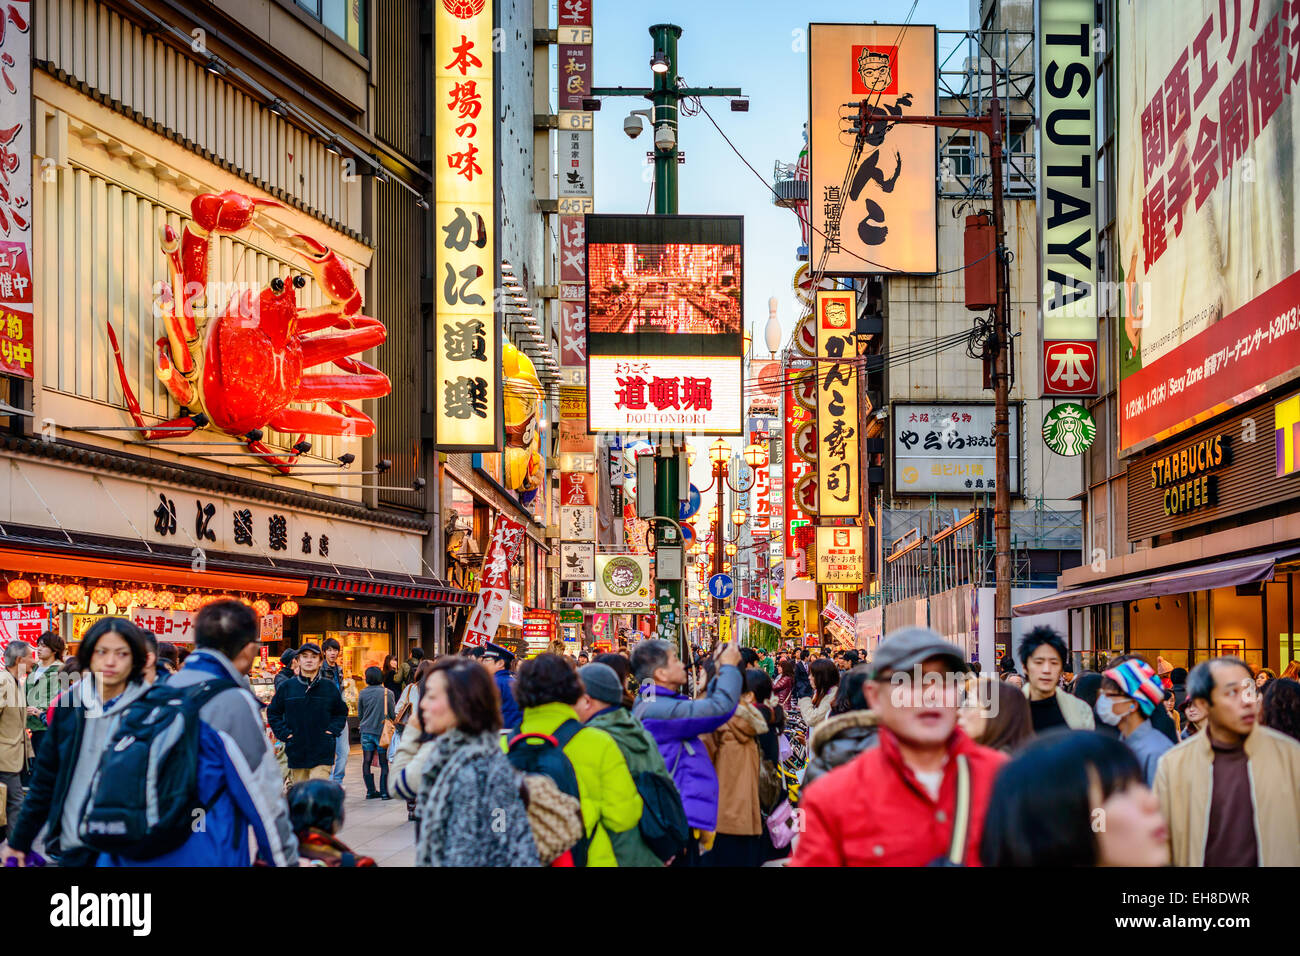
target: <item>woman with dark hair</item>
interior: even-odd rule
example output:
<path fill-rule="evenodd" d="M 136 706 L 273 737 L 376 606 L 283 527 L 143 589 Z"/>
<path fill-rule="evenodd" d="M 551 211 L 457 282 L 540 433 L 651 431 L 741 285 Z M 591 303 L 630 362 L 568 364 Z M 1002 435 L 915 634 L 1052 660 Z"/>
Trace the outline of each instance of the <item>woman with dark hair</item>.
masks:
<path fill-rule="evenodd" d="M 984 866 L 1044 867 L 1085 866 L 1166 866 L 1169 862 L 1168 830 L 1155 795 L 1144 783 L 1141 767 L 1130 749 L 1119 741 L 1092 732 L 1054 733 L 1033 740 L 999 771 L 989 799 L 979 854 Z"/>
<path fill-rule="evenodd" d="M 82 671 L 95 675 L 93 679 L 79 681 L 57 697 L 49 708 L 49 725 L 32 773 L 31 782 L 16 821 L 11 821 L 5 857 L 16 856 L 21 864 L 42 827 L 46 826 L 45 845 L 48 854 L 64 866 L 90 866 L 97 855 L 82 844 L 77 833 L 82 813 L 102 753 L 111 738 L 123 711 L 148 688 L 142 679 L 149 652 L 143 631 L 124 618 L 106 617 L 96 622 L 83 637 L 76 656 Z"/>
<path fill-rule="evenodd" d="M 988 677 L 978 679 L 975 693 L 968 696 L 964 706 L 958 711 L 958 724 L 967 735 L 978 744 L 1010 755 L 1034 736 L 1028 701 L 1021 691 L 1003 681 Z"/>
<path fill-rule="evenodd" d="M 876 715 L 868 709 L 864 688 L 869 679 L 872 667 L 868 664 L 859 664 L 846 673 L 838 688 L 836 705 L 844 708 L 828 718 L 813 730 L 809 743 L 809 762 L 803 778 L 804 787 L 835 768 L 847 762 L 878 743 Z"/>
<path fill-rule="evenodd" d="M 400 663 L 395 655 L 389 654 L 384 657 L 381 668 L 383 677 L 382 683 L 392 694 L 395 701 L 401 693 L 402 689 L 399 679 Z"/>
<path fill-rule="evenodd" d="M 1089 671 L 1080 675 L 1076 680 L 1072 694 L 1086 703 L 1090 711 L 1095 712 L 1096 699 L 1100 694 L 1102 679 L 1101 673 Z M 1115 739 L 1119 739 L 1119 730 L 1104 723 L 1099 723 L 1094 729 L 1099 733 Z"/>
<path fill-rule="evenodd" d="M 629 689 L 629 685 L 631 674 L 631 666 L 629 658 L 623 653 L 606 652 L 599 655 L 594 659 L 594 663 L 602 663 L 611 667 L 617 674 L 624 690 L 622 706 L 630 711 L 635 702 L 635 697 Z"/>
<path fill-rule="evenodd" d="M 512 749 L 539 745 L 541 736 L 555 739 L 568 759 L 577 778 L 584 830 L 588 834 L 585 866 L 618 866 L 610 835 L 622 833 L 638 826 L 644 806 L 618 745 L 610 735 L 595 726 L 583 726 L 574 706 L 585 691 L 572 659 L 547 653 L 526 660 L 519 668 L 515 691 L 516 701 L 524 711 L 519 734 L 512 743 Z"/>
<path fill-rule="evenodd" d="M 805 725 L 810 729 L 814 728 L 829 716 L 837 695 L 840 673 L 833 661 L 824 657 L 819 657 L 811 662 L 809 670 L 813 692 L 811 698 L 801 697 L 798 701 L 799 711 Z"/>
<path fill-rule="evenodd" d="M 434 669 L 435 661 L 431 659 L 420 660 L 398 704 L 397 717 L 406 717 L 400 741 L 390 762 L 390 770 L 394 781 L 393 790 L 407 802 L 408 820 L 415 820 L 416 801 L 423 784 L 423 771 L 433 748 L 431 739 L 424 733 L 420 720 L 419 702 L 423 694 L 427 676 Z"/>
<path fill-rule="evenodd" d="M 1255 673 L 1255 680 L 1257 692 L 1262 696 L 1269 684 L 1277 678 L 1275 674 L 1270 668 L 1262 667 Z"/>
<path fill-rule="evenodd" d="M 759 780 L 763 755 L 759 738 L 771 733 L 768 723 L 756 705 L 756 694 L 748 675 L 755 675 L 770 695 L 771 682 L 760 668 L 742 670 L 747 683 L 734 712 L 727 722 L 703 738 L 718 779 L 718 809 L 715 833 L 710 849 L 701 856 L 701 865 L 721 867 L 758 867 L 762 862 L 763 817 L 759 797 Z"/>
<path fill-rule="evenodd" d="M 38 755 L 47 730 L 46 712 L 63 687 L 60 677 L 65 642 L 57 633 L 47 631 L 41 635 L 36 644 L 36 665 L 29 674 L 25 683 L 25 695 L 27 706 L 27 728 L 29 732 L 34 756 Z"/>
<path fill-rule="evenodd" d="M 292 787 L 288 794 L 288 806 L 292 828 L 297 836 L 299 857 L 316 866 L 349 867 L 372 867 L 376 865 L 372 858 L 357 855 L 336 837 L 344 822 L 344 790 L 339 784 L 326 780 L 310 780 Z"/>
<path fill-rule="evenodd" d="M 1289 679 L 1276 679 L 1268 682 L 1263 695 L 1261 721 L 1263 725 L 1300 741 L 1300 683 Z"/>
<path fill-rule="evenodd" d="M 424 739 L 432 744 L 423 772 L 423 783 L 417 811 L 416 866 L 538 866 L 538 858 L 517 775 L 502 752 L 498 733 L 501 727 L 500 704 L 495 682 L 481 665 L 467 658 L 448 656 L 436 662 L 422 680 L 419 708 Z"/>
<path fill-rule="evenodd" d="M 795 682 L 796 669 L 794 660 L 789 657 L 782 657 L 777 662 L 777 675 L 773 685 L 774 692 L 778 703 L 785 710 L 790 710 L 791 698 Z"/>
<path fill-rule="evenodd" d="M 386 745 L 381 745 L 381 737 L 385 720 L 394 720 L 396 715 L 396 698 L 390 689 L 384 685 L 384 672 L 379 668 L 371 666 L 367 668 L 364 675 L 367 687 L 360 692 L 358 700 L 359 724 L 362 746 L 362 773 L 367 792 L 366 799 L 391 799 L 388 789 L 389 764 Z M 380 782 L 377 791 L 375 787 L 372 766 L 377 759 L 380 769 Z"/>

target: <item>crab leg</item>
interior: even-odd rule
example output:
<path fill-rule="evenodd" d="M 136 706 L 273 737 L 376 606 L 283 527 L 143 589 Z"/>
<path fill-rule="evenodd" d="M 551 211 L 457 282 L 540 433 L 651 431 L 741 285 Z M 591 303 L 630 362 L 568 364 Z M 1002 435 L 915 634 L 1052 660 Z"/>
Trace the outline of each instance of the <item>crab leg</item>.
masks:
<path fill-rule="evenodd" d="M 195 296 L 187 295 L 187 285 L 183 267 L 181 250 L 182 240 L 171 226 L 167 225 L 160 229 L 161 247 L 168 261 L 171 278 L 171 302 L 163 307 L 163 317 L 173 356 L 177 356 L 176 365 L 182 376 L 195 371 L 195 364 L 189 348 L 190 344 L 197 341 L 197 322 L 194 313 Z M 185 228 L 187 240 L 190 234 L 190 228 L 188 224 Z"/>
<path fill-rule="evenodd" d="M 355 437 L 368 437 L 374 434 L 375 426 L 373 419 L 346 403 L 329 401 L 324 403 L 339 415 L 307 409 L 286 408 L 272 416 L 268 424 L 278 430 L 300 429 L 314 434 L 325 435 L 347 435 Z"/>
<path fill-rule="evenodd" d="M 335 359 L 335 365 L 344 370 L 345 374 L 331 373 L 312 373 L 304 374 L 294 400 L 356 399 L 380 397 L 390 394 L 391 383 L 386 374 L 356 359 Z"/>
<path fill-rule="evenodd" d="M 129 414 L 136 426 L 141 429 L 141 436 L 148 441 L 169 437 L 182 437 L 207 424 L 206 416 L 187 414 L 160 423 L 151 427 L 145 421 L 138 400 L 127 379 L 119 343 L 111 322 L 105 322 L 119 376 L 120 383 Z M 179 430 L 175 426 L 185 426 L 184 430 Z"/>
<path fill-rule="evenodd" d="M 168 338 L 164 337 L 157 340 L 156 372 L 159 378 L 177 403 L 183 407 L 193 405 L 195 398 L 195 390 L 192 382 L 185 377 L 177 374 L 172 364 L 170 342 Z M 185 357 L 190 357 L 190 352 L 184 352 Z"/>
<path fill-rule="evenodd" d="M 263 441 L 249 439 L 247 444 L 250 451 L 259 453 L 260 462 L 274 467 L 283 474 L 290 474 L 292 467 L 300 456 L 297 452 L 284 458 L 277 457 Z M 301 444 L 306 438 L 306 434 L 300 434 L 296 444 Z"/>
<path fill-rule="evenodd" d="M 386 338 L 386 329 L 378 320 L 364 316 L 357 316 L 358 325 L 347 331 L 320 335 L 302 340 L 303 368 L 310 368 L 323 363 L 337 360 L 346 356 L 372 348 L 384 342 Z"/>

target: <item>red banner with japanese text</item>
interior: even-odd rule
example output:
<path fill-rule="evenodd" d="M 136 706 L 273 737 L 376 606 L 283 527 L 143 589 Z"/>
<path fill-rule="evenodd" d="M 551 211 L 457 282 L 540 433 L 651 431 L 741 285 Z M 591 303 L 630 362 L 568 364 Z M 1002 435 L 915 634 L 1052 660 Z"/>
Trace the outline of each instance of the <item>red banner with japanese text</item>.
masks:
<path fill-rule="evenodd" d="M 494 639 L 500 621 L 510 599 L 510 571 L 519 552 L 525 533 L 523 524 L 499 514 L 496 519 L 491 540 L 484 558 L 480 587 L 474 610 L 469 620 L 462 644 L 466 646 L 481 646 Z"/>

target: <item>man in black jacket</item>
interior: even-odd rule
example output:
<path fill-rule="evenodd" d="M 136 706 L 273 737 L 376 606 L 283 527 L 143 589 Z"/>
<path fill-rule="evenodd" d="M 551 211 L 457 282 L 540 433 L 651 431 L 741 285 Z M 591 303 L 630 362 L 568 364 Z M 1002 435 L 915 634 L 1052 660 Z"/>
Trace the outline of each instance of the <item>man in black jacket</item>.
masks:
<path fill-rule="evenodd" d="M 321 674 L 322 655 L 319 646 L 308 642 L 297 649 L 298 676 L 284 682 L 276 691 L 267 711 L 268 722 L 276 738 L 284 742 L 291 784 L 311 779 L 328 779 L 334 760 L 337 741 L 346 730 L 347 707 L 336 684 Z"/>

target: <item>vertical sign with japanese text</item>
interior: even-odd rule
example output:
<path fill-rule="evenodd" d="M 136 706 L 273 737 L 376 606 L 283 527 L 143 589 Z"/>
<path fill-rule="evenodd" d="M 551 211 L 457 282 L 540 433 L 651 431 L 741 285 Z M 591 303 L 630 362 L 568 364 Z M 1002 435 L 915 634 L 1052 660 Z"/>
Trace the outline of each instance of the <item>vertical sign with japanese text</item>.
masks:
<path fill-rule="evenodd" d="M 804 478 L 812 473 L 814 465 L 797 452 L 797 438 L 805 427 L 815 430 L 813 414 L 795 399 L 796 384 L 789 384 L 785 389 L 784 467 L 785 471 L 784 511 L 785 515 L 784 539 L 785 543 L 784 553 L 793 563 L 791 579 L 808 576 L 807 561 L 796 541 L 796 530 L 800 527 L 810 524 L 810 515 L 802 508 L 797 489 Z M 792 369 L 788 372 L 790 381 L 815 376 L 815 368 Z"/>
<path fill-rule="evenodd" d="M 492 292 L 496 268 L 494 194 L 494 146 L 493 5 L 440 3 L 435 5 L 435 146 L 436 192 L 434 241 L 436 257 L 434 282 L 437 299 L 435 339 L 435 421 L 437 447 L 441 450 L 492 452 L 500 446 L 502 428 L 500 339 Z"/>
<path fill-rule="evenodd" d="M 815 307 L 818 362 L 815 367 L 817 379 L 817 448 L 818 513 L 820 518 L 858 517 L 861 506 L 859 480 L 860 464 L 858 426 L 859 380 L 854 329 L 856 312 L 855 292 L 817 291 Z"/>
<path fill-rule="evenodd" d="M 467 646 L 481 646 L 494 639 L 500 620 L 510 601 L 510 570 L 519 552 L 525 533 L 524 524 L 498 514 L 495 521 L 492 537 L 484 558 L 479 594 L 462 643 Z"/>
<path fill-rule="evenodd" d="M 4 85 L 0 87 L 0 207 L 0 374 L 31 379 L 34 371 L 34 348 L 32 274 L 32 134 L 31 5 L 29 0 L 9 0 L 0 27 L 0 60 L 3 64 Z"/>

